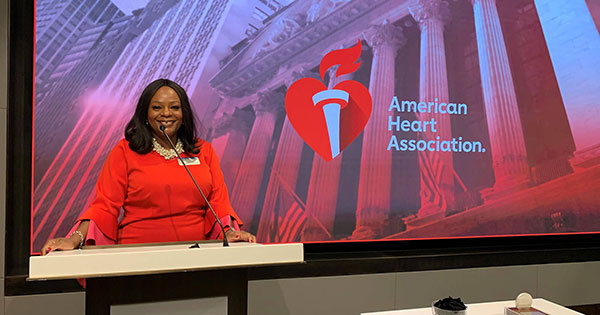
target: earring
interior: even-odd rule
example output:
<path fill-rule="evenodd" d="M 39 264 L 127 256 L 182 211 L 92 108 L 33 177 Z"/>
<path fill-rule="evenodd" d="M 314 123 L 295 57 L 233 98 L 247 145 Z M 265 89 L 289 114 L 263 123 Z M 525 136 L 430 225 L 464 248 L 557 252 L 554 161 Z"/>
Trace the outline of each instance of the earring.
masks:
<path fill-rule="evenodd" d="M 149 125 L 149 123 L 147 119 L 145 123 L 147 125 Z"/>

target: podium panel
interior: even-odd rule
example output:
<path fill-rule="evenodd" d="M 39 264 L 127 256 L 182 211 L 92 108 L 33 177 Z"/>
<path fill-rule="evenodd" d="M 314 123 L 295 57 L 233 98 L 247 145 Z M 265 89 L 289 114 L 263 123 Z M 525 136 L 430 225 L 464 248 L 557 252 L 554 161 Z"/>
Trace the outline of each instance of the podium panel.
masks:
<path fill-rule="evenodd" d="M 257 266 L 275 264 L 298 263 L 303 261 L 303 244 L 299 243 L 275 244 L 237 243 L 231 243 L 229 247 L 223 247 L 220 242 L 200 243 L 200 248 L 190 248 L 191 243 L 133 246 L 124 245 L 105 248 L 94 248 L 69 251 L 58 251 L 52 252 L 45 256 L 30 256 L 30 265 L 29 280 L 68 279 L 157 273 L 190 270 L 239 267 L 246 266 Z"/>
<path fill-rule="evenodd" d="M 120 306 L 163 301 L 172 301 L 175 308 L 173 314 L 178 307 L 178 300 L 188 305 L 190 300 L 195 299 L 215 297 L 225 297 L 227 301 L 227 315 L 247 315 L 247 303 L 248 281 L 246 268 L 237 268 L 235 269 L 223 269 L 146 275 L 107 277 L 103 277 L 87 279 L 86 298 L 86 315 L 112 315 L 111 307 L 114 311 L 115 306 Z"/>
<path fill-rule="evenodd" d="M 199 248 L 190 248 L 191 243 L 181 244 L 154 244 L 113 246 L 105 248 L 101 247 L 69 251 L 56 251 L 44 256 L 30 257 L 30 272 L 28 280 L 41 280 L 86 278 L 86 315 L 111 315 L 111 308 L 117 312 L 120 306 L 139 304 L 146 303 L 165 302 L 169 305 L 178 305 L 177 301 L 184 301 L 189 305 L 190 300 L 215 297 L 226 298 L 227 314 L 247 314 L 248 267 L 301 263 L 304 259 L 303 244 L 299 243 L 277 244 L 233 243 L 224 248 L 220 242 L 200 243 Z"/>

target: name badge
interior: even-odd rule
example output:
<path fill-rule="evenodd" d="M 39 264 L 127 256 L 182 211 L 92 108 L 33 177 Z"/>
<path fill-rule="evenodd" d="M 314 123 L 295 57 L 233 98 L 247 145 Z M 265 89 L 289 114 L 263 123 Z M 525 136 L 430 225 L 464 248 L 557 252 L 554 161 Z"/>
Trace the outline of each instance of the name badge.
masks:
<path fill-rule="evenodd" d="M 179 164 L 179 165 L 183 166 L 182 162 L 181 160 L 183 160 L 183 162 L 187 165 L 200 165 L 200 162 L 198 157 L 182 157 L 182 158 L 180 161 L 178 158 L 177 160 Z"/>

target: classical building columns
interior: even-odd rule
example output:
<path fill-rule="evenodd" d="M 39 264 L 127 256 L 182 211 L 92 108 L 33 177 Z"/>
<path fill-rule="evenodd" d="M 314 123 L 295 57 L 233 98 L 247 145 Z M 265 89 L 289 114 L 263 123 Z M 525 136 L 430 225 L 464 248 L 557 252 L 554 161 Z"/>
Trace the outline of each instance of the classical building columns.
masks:
<path fill-rule="evenodd" d="M 303 140 L 298 136 L 286 116 L 282 129 L 270 175 L 260 220 L 259 223 L 258 237 L 261 238 L 269 231 L 269 226 L 274 222 L 269 222 L 270 218 L 277 220 L 277 216 L 272 216 L 278 204 L 289 208 L 294 200 L 292 194 L 295 190 L 297 180 L 299 171 L 303 145 Z M 284 217 L 285 213 L 288 209 L 279 207 L 279 216 Z M 283 197 L 287 202 L 281 202 Z"/>
<path fill-rule="evenodd" d="M 385 127 L 388 122 L 389 113 L 387 108 L 394 94 L 395 70 L 395 59 L 397 51 L 406 41 L 400 28 L 384 20 L 383 24 L 374 26 L 370 33 L 366 35 L 366 39 L 373 51 L 373 57 L 369 88 L 373 103 L 373 108 L 371 117 L 364 130 L 357 204 L 356 230 L 353 234 L 353 238 L 370 238 L 380 234 L 389 213 L 391 186 L 391 151 L 387 150 L 389 131 Z"/>
<path fill-rule="evenodd" d="M 315 154 L 313 160 L 306 204 L 306 209 L 308 220 L 303 231 L 301 238 L 302 241 L 313 241 L 326 240 L 330 238 L 333 231 L 338 194 L 341 167 L 343 152 L 342 152 L 332 160 L 328 162 L 324 160 L 317 154 Z M 333 67 L 328 71 L 329 77 L 328 89 L 333 89 L 336 84 L 342 81 L 351 79 L 352 74 L 344 75 L 336 78 L 335 73 L 338 67 Z"/>
<path fill-rule="evenodd" d="M 258 229 L 257 238 L 262 242 L 275 240 L 273 232 L 280 232 L 272 227 L 279 217 L 285 217 L 287 211 L 294 201 L 293 192 L 295 195 L 295 190 L 299 172 L 302 153 L 304 142 L 294 129 L 286 115 L 283 125 L 274 160 L 271 174 L 270 175 Z M 302 65 L 296 70 L 292 71 L 284 81 L 285 85 L 289 88 L 294 82 L 302 78 L 311 77 L 318 79 L 318 75 L 307 70 L 308 65 Z M 284 105 L 282 102 L 282 110 Z"/>
<path fill-rule="evenodd" d="M 449 17 L 448 3 L 444 0 L 439 1 L 429 0 L 417 0 L 415 4 L 410 7 L 410 12 L 420 27 L 421 35 L 420 82 L 420 101 L 445 103 L 449 101 L 444 35 L 444 25 Z M 444 215 L 446 211 L 454 209 L 454 179 L 453 160 L 451 152 L 433 152 L 423 151 L 419 153 L 420 175 L 420 190 L 421 206 L 417 214 L 418 217 L 426 217 L 434 215 Z M 450 116 L 446 114 L 426 113 L 421 113 L 418 118 L 423 121 L 433 119 L 437 120 L 437 129 L 435 133 L 430 130 L 421 134 L 422 139 L 435 139 L 439 136 L 441 140 L 451 140 L 452 136 Z"/>
<path fill-rule="evenodd" d="M 495 0 L 471 0 L 473 7 L 483 93 L 491 145 L 493 166 L 495 177 L 495 183 L 492 191 L 486 194 L 493 194 L 509 188 L 521 186 L 527 184 L 530 178 L 523 133 L 512 76 Z"/>
<path fill-rule="evenodd" d="M 215 121 L 212 133 L 212 138 L 215 139 L 221 136 L 227 135 L 227 140 L 220 163 L 227 187 L 230 189 L 234 188 L 235 181 L 248 139 L 248 135 L 250 132 L 254 118 L 250 110 L 236 108 L 233 114 L 225 114 Z"/>
<path fill-rule="evenodd" d="M 600 16 L 596 16 L 596 22 L 592 13 L 599 12 L 600 3 L 594 1 L 574 0 L 560 2 L 534 0 L 535 4 L 565 108 L 576 148 L 575 156 L 572 162 L 574 166 L 583 165 L 582 162 L 590 161 L 600 156 L 600 124 L 597 120 L 600 116 L 600 81 L 597 77 L 600 73 L 600 35 L 598 31 Z"/>
<path fill-rule="evenodd" d="M 269 152 L 275 126 L 278 111 L 281 107 L 284 101 L 284 95 L 276 91 L 258 92 L 259 97 L 255 107 L 256 117 L 248 140 L 231 195 L 231 204 L 246 226 L 249 230 L 253 218 L 261 183 L 265 168 L 266 162 Z"/>
<path fill-rule="evenodd" d="M 273 225 L 279 217 L 285 217 L 285 213 L 294 201 L 292 194 L 295 190 L 300 164 L 303 146 L 303 141 L 293 128 L 286 115 L 279 140 L 268 184 L 258 229 L 257 236 L 260 242 L 274 241 L 269 234 L 273 231 Z M 304 72 L 299 72 L 293 71 L 286 83 L 287 88 L 297 80 L 307 76 Z M 281 104 L 282 110 L 284 106 L 283 100 Z M 279 207 L 278 211 L 275 210 Z"/>

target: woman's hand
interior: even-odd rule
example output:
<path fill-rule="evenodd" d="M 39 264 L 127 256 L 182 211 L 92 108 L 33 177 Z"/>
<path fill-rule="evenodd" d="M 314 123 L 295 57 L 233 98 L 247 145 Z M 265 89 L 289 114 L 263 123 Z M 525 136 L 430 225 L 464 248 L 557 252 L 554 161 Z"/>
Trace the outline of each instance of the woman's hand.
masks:
<path fill-rule="evenodd" d="M 250 233 L 243 231 L 236 231 L 232 229 L 230 229 L 225 232 L 228 242 L 243 242 L 256 243 L 256 237 Z"/>
<path fill-rule="evenodd" d="M 43 256 L 52 251 L 57 250 L 72 250 L 78 247 L 80 243 L 79 237 L 75 234 L 76 238 L 71 237 L 69 238 L 58 238 L 52 239 L 47 241 L 42 248 L 41 256 Z"/>

